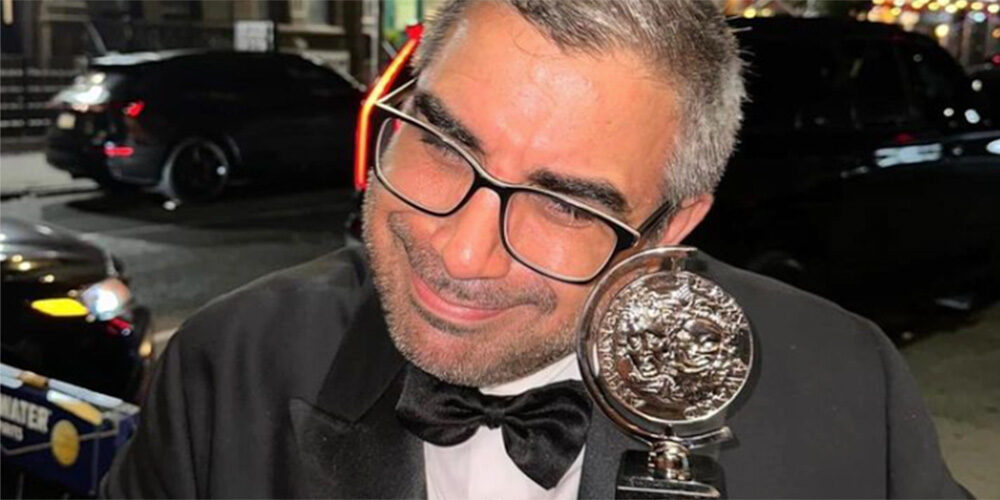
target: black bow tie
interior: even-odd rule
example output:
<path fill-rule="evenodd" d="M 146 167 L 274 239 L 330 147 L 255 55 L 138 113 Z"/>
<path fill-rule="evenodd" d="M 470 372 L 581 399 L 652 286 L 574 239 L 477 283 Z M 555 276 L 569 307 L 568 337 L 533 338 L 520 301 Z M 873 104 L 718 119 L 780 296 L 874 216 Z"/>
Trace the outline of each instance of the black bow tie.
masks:
<path fill-rule="evenodd" d="M 480 393 L 477 389 L 450 385 L 410 365 L 401 395 L 396 407 L 397 416 L 406 429 L 425 441 L 441 446 L 452 446 L 469 439 L 482 424 L 490 428 L 501 427 L 503 440 L 507 453 L 518 468 L 539 485 L 547 489 L 555 487 L 575 460 L 584 445 L 590 421 L 591 402 L 581 382 L 565 381 L 534 389 L 517 396 L 491 396 Z"/>

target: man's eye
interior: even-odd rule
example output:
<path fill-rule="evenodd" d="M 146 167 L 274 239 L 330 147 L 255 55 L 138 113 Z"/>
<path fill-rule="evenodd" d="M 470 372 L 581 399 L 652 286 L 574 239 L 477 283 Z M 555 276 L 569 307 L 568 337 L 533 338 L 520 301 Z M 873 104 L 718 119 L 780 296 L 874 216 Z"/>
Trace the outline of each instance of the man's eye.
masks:
<path fill-rule="evenodd" d="M 458 161 L 462 159 L 460 155 L 450 146 L 438 137 L 432 134 L 424 132 L 421 136 L 421 142 L 432 148 L 435 155 L 436 156 L 447 159 L 450 161 Z"/>
<path fill-rule="evenodd" d="M 584 225 L 593 222 L 594 217 L 588 212 L 568 203 L 550 198 L 544 205 L 550 217 L 564 223 L 576 225 Z"/>

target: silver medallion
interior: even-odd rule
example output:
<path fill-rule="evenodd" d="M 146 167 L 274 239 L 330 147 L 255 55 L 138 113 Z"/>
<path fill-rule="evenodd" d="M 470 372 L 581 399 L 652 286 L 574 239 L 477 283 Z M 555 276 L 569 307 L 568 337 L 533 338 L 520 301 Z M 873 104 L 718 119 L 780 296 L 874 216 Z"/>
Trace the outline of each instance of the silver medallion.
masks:
<path fill-rule="evenodd" d="M 714 283 L 688 271 L 652 273 L 631 282 L 615 296 L 600 322 L 597 349 L 601 379 L 617 402 L 647 418 L 663 423 L 679 423 L 710 417 L 729 403 L 738 393 L 746 379 L 750 362 L 749 323 L 735 300 Z"/>
<path fill-rule="evenodd" d="M 734 298 L 714 282 L 690 269 L 692 248 L 670 247 L 643 251 L 610 268 L 592 290 L 579 325 L 578 355 L 585 384 L 599 407 L 628 434 L 649 445 L 645 476 L 638 477 L 635 470 L 626 482 L 641 490 L 659 487 L 703 497 L 719 496 L 716 487 L 693 480 L 689 454 L 693 449 L 717 444 L 732 437 L 724 423 L 725 411 L 745 386 L 752 368 L 753 354 L 752 328 L 744 312 Z"/>

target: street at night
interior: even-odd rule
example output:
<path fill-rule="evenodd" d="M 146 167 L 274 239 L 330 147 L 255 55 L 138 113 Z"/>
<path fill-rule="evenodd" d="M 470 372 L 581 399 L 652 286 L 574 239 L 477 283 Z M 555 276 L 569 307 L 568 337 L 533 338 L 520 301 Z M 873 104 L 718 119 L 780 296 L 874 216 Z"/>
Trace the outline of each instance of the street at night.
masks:
<path fill-rule="evenodd" d="M 354 206 L 349 189 L 291 190 L 276 193 L 253 187 L 238 189 L 216 203 L 201 205 L 181 205 L 172 210 L 164 208 L 164 198 L 145 194 L 111 197 L 46 166 L 40 154 L 5 157 L 11 166 L 11 177 L 24 179 L 22 185 L 46 194 L 9 197 L 0 206 L 4 215 L 69 229 L 107 249 L 123 261 L 137 300 L 152 309 L 155 352 L 160 353 L 177 325 L 210 300 L 276 270 L 302 263 L 343 246 L 345 218 Z M 956 476 L 973 492 L 1000 491 L 1000 480 L 991 467 L 1000 442 L 1000 378 L 995 367 L 1000 365 L 1000 304 L 973 315 L 949 319 L 902 348 L 938 426 L 943 451 Z M 9 194 L 14 188 L 4 185 Z"/>
<path fill-rule="evenodd" d="M 1000 5 L 998 0 L 0 0 L 0 264 L 3 286 L 0 379 L 0 498 L 382 498 L 567 500 L 577 498 L 1000 498 Z"/>
<path fill-rule="evenodd" d="M 2 204 L 3 215 L 68 229 L 108 250 L 123 262 L 137 301 L 153 310 L 153 330 L 160 333 L 173 331 L 182 320 L 211 299 L 273 271 L 307 261 L 343 245 L 345 217 L 353 206 L 348 189 L 304 190 L 287 189 L 276 192 L 255 187 L 238 188 L 217 203 L 198 205 L 180 205 L 171 210 L 164 208 L 164 198 L 143 193 L 109 196 L 46 166 L 41 154 L 4 157 L 13 178 L 22 177 L 21 184 L 4 183 L 7 199 Z M 160 334 L 157 338 L 157 352 L 169 336 Z M 36 197 L 31 191 L 46 193 Z M 7 178 L 7 166 L 2 174 Z"/>

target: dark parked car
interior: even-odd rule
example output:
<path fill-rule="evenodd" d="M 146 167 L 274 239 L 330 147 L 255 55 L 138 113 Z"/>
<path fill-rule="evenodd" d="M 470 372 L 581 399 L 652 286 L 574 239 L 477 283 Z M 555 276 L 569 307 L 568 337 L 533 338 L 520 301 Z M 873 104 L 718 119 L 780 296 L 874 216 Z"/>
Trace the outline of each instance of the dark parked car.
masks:
<path fill-rule="evenodd" d="M 105 251 L 62 230 L 7 217 L 0 219 L 2 282 L 2 359 L 4 364 L 27 370 L 119 398 L 135 401 L 140 395 L 149 367 L 153 347 L 148 334 L 149 312 L 134 303 L 120 264 Z"/>
<path fill-rule="evenodd" d="M 969 307 L 975 298 L 993 296 L 1000 286 L 1000 134 L 983 109 L 971 81 L 953 59 L 932 40 L 891 26 L 824 19 L 769 19 L 736 21 L 747 64 L 749 98 L 740 146 L 718 190 L 716 206 L 690 241 L 732 263 L 783 279 L 833 298 L 851 308 L 876 316 L 874 307 L 919 305 L 929 299 L 950 299 L 946 302 Z"/>
<path fill-rule="evenodd" d="M 983 95 L 984 105 L 988 109 L 988 113 L 994 123 L 1000 123 L 1000 52 L 991 57 L 990 62 L 975 68 L 970 69 L 970 75 L 973 80 L 974 87 Z"/>
<path fill-rule="evenodd" d="M 294 54 L 194 51 L 107 55 L 93 60 L 88 71 L 52 99 L 55 116 L 47 138 L 47 162 L 76 176 L 89 177 L 110 188 L 144 185 L 177 200 L 205 200 L 218 196 L 231 180 L 251 178 L 305 182 L 349 182 L 354 124 L 362 91 L 337 72 Z"/>
<path fill-rule="evenodd" d="M 749 99 L 739 147 L 718 190 L 716 205 L 688 242 L 736 265 L 767 274 L 831 298 L 852 309 L 874 317 L 889 329 L 913 326 L 895 322 L 899 312 L 908 314 L 932 301 L 964 309 L 994 299 L 1000 292 L 1000 134 L 982 105 L 984 89 L 969 79 L 949 54 L 930 39 L 886 25 L 828 19 L 768 18 L 733 20 L 744 53 Z M 382 96 L 409 77 L 405 65 L 392 64 L 384 75 Z M 365 190 L 368 160 L 365 147 L 357 147 L 355 185 L 359 192 Z M 358 210 L 348 221 L 348 233 L 357 238 L 360 232 Z M 359 141 L 372 141 L 363 114 L 359 124 Z"/>

